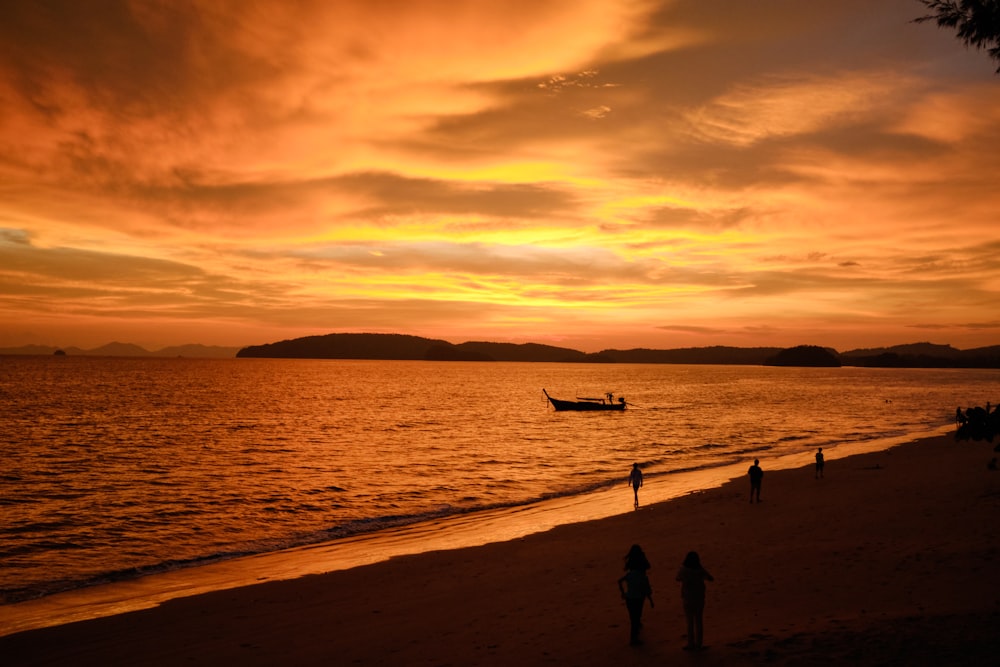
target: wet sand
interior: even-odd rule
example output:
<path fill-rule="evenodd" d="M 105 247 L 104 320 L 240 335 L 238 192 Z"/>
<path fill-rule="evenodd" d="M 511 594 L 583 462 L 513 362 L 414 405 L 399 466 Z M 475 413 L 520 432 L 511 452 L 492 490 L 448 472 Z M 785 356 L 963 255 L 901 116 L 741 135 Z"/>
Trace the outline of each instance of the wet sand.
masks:
<path fill-rule="evenodd" d="M 745 479 L 617 516 L 568 525 L 499 543 L 404 556 L 365 566 L 168 600 L 157 607 L 0 637 L 0 655 L 8 665 L 275 665 L 512 665 L 580 665 L 692 663 L 710 665 L 765 663 L 773 665 L 994 664 L 1000 647 L 1000 473 L 986 468 L 993 446 L 941 436 L 879 452 L 827 461 L 825 479 L 814 479 L 813 467 L 768 471 L 766 458 L 761 504 L 750 504 Z M 696 549 L 712 574 L 705 617 L 706 651 L 683 652 L 685 626 L 674 575 L 686 551 Z M 652 562 L 655 608 L 646 608 L 642 646 L 628 646 L 628 617 L 615 585 L 627 547 L 640 542 Z M 631 504 L 631 488 L 620 486 L 621 501 Z"/>

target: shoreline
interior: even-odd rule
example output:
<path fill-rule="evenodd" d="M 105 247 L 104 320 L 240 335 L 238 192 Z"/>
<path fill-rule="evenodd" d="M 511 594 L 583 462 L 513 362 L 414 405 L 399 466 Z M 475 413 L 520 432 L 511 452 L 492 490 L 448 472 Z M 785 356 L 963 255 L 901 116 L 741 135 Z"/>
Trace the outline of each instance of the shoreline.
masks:
<path fill-rule="evenodd" d="M 814 480 L 811 467 L 767 469 L 761 504 L 748 504 L 742 479 L 614 516 L 563 525 L 490 544 L 429 551 L 356 567 L 172 599 L 155 607 L 0 637 L 0 651 L 15 664 L 221 664 L 319 664 L 335 657 L 344 664 L 605 664 L 622 659 L 631 664 L 654 664 L 680 656 L 684 624 L 672 575 L 687 549 L 697 549 L 717 581 L 709 586 L 705 638 L 711 649 L 697 656 L 701 664 L 731 664 L 754 659 L 799 664 L 881 664 L 905 654 L 917 665 L 936 661 L 990 664 L 1000 646 L 995 630 L 1000 614 L 1000 573 L 995 563 L 1000 549 L 1000 474 L 986 469 L 993 446 L 940 435 L 885 450 L 828 459 L 825 479 Z M 650 573 L 658 606 L 646 610 L 643 647 L 627 647 L 627 620 L 614 586 L 625 551 L 632 542 L 641 543 L 654 566 Z M 624 484 L 618 490 L 621 502 L 632 498 Z"/>
<path fill-rule="evenodd" d="M 565 525 L 598 520 L 632 512 L 631 489 L 625 484 L 577 495 L 561 496 L 517 506 L 473 511 L 271 552 L 259 553 L 60 592 L 38 598 L 0 606 L 0 636 L 151 608 L 170 600 L 273 581 L 281 581 L 361 567 L 404 556 L 476 547 L 518 539 Z M 669 473 L 647 482 L 640 493 L 644 507 L 723 485 L 738 465 Z"/>
<path fill-rule="evenodd" d="M 275 551 L 237 557 L 68 590 L 37 598 L 0 606 L 0 636 L 151 608 L 173 599 L 231 589 L 269 581 L 283 581 L 309 575 L 351 569 L 399 557 L 435 551 L 467 548 L 518 539 L 565 525 L 588 522 L 632 513 L 631 493 L 624 484 L 576 495 L 561 496 L 517 506 L 474 511 Z M 745 475 L 746 461 L 696 470 L 670 471 L 648 476 L 640 494 L 643 509 L 688 495 L 714 489 Z M 925 433 L 849 443 L 839 454 L 836 447 L 827 449 L 827 461 L 891 449 L 905 443 L 950 432 L 952 427 L 947 425 L 933 434 Z M 794 468 L 811 459 L 812 451 L 773 456 L 761 453 L 771 471 Z"/>

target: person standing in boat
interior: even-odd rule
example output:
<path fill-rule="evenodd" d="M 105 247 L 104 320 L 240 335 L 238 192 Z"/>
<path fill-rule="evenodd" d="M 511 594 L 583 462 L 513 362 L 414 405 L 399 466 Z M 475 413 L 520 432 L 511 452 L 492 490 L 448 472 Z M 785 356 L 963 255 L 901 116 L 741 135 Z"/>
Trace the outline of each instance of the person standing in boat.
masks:
<path fill-rule="evenodd" d="M 643 474 L 639 467 L 639 463 L 634 463 L 629 476 L 629 483 L 632 487 L 634 492 L 634 507 L 639 508 L 638 491 L 643 484 Z"/>

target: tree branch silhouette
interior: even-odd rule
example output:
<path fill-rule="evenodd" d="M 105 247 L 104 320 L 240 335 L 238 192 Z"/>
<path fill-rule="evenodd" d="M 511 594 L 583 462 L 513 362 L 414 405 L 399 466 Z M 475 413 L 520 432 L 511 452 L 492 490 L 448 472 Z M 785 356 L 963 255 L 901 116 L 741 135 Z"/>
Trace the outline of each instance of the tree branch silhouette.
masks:
<path fill-rule="evenodd" d="M 1000 0 L 918 0 L 934 13 L 918 17 L 912 21 L 919 24 L 928 21 L 935 21 L 939 27 L 956 29 L 958 38 L 962 39 L 966 46 L 986 50 L 991 58 L 1000 64 Z M 1000 65 L 995 72 L 1000 74 Z"/>

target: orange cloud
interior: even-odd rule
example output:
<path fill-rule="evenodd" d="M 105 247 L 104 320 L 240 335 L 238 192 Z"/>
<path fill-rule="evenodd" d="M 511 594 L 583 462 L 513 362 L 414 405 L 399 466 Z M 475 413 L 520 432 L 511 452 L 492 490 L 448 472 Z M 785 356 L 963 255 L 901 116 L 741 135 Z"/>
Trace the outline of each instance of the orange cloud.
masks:
<path fill-rule="evenodd" d="M 914 331 L 938 333 L 956 346 L 993 343 L 997 328 L 980 315 L 999 306 L 995 235 L 1000 109 L 991 68 L 930 27 L 911 24 L 911 2 L 804 3 L 787 0 L 717 5 L 694 0 L 479 2 L 113 2 L 91 7 L 68 1 L 47 4 L 7 3 L 0 12 L 0 310 L 25 342 L 62 335 L 73 322 L 93 332 L 171 332 L 160 344 L 204 339 L 203 332 L 231 331 L 237 344 L 336 330 L 387 330 L 455 338 L 581 341 L 592 348 L 753 343 L 758 340 L 850 346 L 907 342 Z"/>

